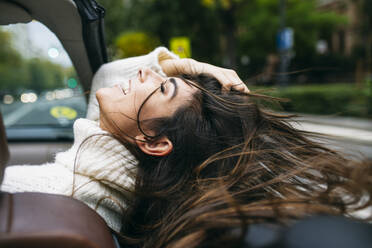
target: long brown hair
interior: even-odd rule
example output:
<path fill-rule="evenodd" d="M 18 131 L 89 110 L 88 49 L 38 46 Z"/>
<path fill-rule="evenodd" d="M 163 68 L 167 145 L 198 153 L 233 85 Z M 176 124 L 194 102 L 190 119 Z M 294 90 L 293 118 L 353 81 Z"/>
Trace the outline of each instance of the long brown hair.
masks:
<path fill-rule="evenodd" d="M 262 222 L 285 223 L 308 215 L 321 214 L 348 215 L 357 210 L 371 205 L 371 164 L 366 162 L 355 162 L 324 146 L 321 141 L 322 136 L 295 129 L 291 124 L 292 116 L 275 113 L 262 107 L 262 102 L 275 100 L 265 96 L 253 93 L 245 94 L 234 91 L 222 94 L 220 84 L 212 77 L 204 74 L 194 77 L 185 75 L 181 78 L 199 89 L 188 103 L 179 109 L 172 117 L 140 121 L 141 130 L 153 130 L 157 135 L 147 137 L 152 140 L 165 135 L 173 142 L 174 150 L 166 157 L 148 157 L 135 147 L 131 147 L 139 160 L 134 196 L 123 218 L 122 241 L 127 247 L 221 247 L 225 241 L 230 247 L 241 245 L 249 224 Z"/>

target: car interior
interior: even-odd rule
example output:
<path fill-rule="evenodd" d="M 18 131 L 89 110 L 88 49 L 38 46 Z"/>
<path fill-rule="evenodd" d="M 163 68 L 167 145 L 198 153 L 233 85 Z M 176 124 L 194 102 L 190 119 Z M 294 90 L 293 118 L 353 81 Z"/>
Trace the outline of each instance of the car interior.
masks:
<path fill-rule="evenodd" d="M 37 112 L 29 114 L 18 112 L 16 116 L 10 114 L 32 105 L 21 102 L 21 95 L 12 95 L 0 92 L 0 127 L 0 185 L 3 179 L 5 167 L 16 165 L 35 165 L 52 162 L 57 152 L 66 150 L 73 144 L 72 123 L 77 117 L 84 117 L 88 95 L 81 92 L 89 92 L 93 76 L 100 66 L 108 61 L 107 52 L 104 37 L 104 18 L 105 10 L 93 0 L 0 0 L 0 35 L 4 27 L 27 24 L 41 23 L 55 35 L 68 56 L 75 73 L 80 85 L 75 88 L 75 81 L 68 82 L 67 78 L 64 79 L 65 84 L 71 86 L 68 92 L 78 96 L 55 100 L 55 95 L 65 90 L 57 89 L 40 93 L 36 109 L 47 109 L 45 117 L 41 112 Z M 81 202 L 66 196 L 32 192 L 16 193 L 0 192 L 0 248 L 19 247 L 56 247 L 111 248 L 120 247 L 115 236 L 100 216 L 93 210 Z M 289 230 L 294 239 L 301 241 L 302 247 L 332 247 L 327 244 L 328 239 L 319 240 L 325 246 L 313 245 L 310 241 L 303 244 L 302 240 L 309 238 L 309 230 L 316 230 L 319 225 L 324 226 L 323 221 L 315 225 L 298 229 L 301 234 L 295 233 L 297 226 Z M 24 124 L 14 125 L 21 115 L 26 119 L 31 117 L 36 120 L 32 125 Z M 346 233 L 345 238 L 357 243 L 364 238 L 354 235 L 355 239 L 350 239 L 349 224 L 344 232 L 337 233 Z M 369 247 L 371 241 L 366 241 L 362 244 L 368 246 L 354 245 L 348 246 L 346 241 L 342 247 Z M 271 238 L 259 229 L 263 240 L 267 243 Z M 339 222 L 335 222 L 334 226 L 329 229 L 340 227 Z M 22 43 L 29 44 L 31 40 L 25 39 Z M 36 121 L 44 119 L 48 120 L 41 124 Z M 17 33 L 24 33 L 26 29 L 19 29 Z M 257 235 L 252 240 L 257 243 Z M 47 99 L 52 93 L 53 99 Z M 59 111 L 64 114 L 59 118 Z M 254 247 L 264 247 L 263 245 L 251 246 Z M 324 228 L 319 231 L 327 233 Z M 361 233 L 369 233 L 370 229 Z M 57 106 L 56 112 L 51 111 Z M 268 244 L 266 247 L 275 247 Z M 18 98 L 17 102 L 12 99 Z"/>
<path fill-rule="evenodd" d="M 103 220 L 97 213 L 81 202 L 65 196 L 39 193 L 18 193 L 12 194 L 0 191 L 0 247 L 117 247 L 111 232 Z M 103 32 L 103 23 L 104 9 L 93 0 L 0 0 L 0 26 L 32 22 L 36 20 L 50 29 L 58 38 L 71 60 L 81 85 L 83 91 L 89 91 L 93 75 L 103 63 L 107 62 L 107 56 Z M 0 184 L 2 180 L 5 167 L 20 164 L 39 164 L 51 161 L 57 151 L 66 150 L 72 143 L 72 135 L 60 135 L 71 131 L 72 126 L 65 128 L 53 126 L 48 127 L 27 126 L 16 129 L 9 128 L 4 122 L 0 110 Z"/>

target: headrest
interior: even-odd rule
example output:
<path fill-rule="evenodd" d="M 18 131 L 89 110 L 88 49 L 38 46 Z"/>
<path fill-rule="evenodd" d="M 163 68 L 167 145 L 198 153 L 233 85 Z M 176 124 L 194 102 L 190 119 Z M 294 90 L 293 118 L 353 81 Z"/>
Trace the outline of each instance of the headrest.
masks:
<path fill-rule="evenodd" d="M 7 1 L 0 0 L 0 8 L 1 12 L 0 19 L 0 25 L 5 25 L 19 23 L 27 23 L 33 20 L 31 16 L 27 10 L 21 6 Z"/>

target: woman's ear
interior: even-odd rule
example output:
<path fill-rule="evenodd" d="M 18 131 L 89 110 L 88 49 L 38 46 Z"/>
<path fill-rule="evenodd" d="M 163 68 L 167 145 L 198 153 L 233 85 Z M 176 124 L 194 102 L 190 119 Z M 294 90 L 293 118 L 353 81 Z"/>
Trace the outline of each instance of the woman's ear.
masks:
<path fill-rule="evenodd" d="M 146 141 L 146 137 L 142 134 L 135 137 L 136 139 L 135 141 L 138 147 L 145 153 L 149 155 L 156 156 L 165 156 L 169 154 L 173 149 L 173 145 L 171 141 L 165 136 L 160 137 L 153 141 L 150 140 Z"/>

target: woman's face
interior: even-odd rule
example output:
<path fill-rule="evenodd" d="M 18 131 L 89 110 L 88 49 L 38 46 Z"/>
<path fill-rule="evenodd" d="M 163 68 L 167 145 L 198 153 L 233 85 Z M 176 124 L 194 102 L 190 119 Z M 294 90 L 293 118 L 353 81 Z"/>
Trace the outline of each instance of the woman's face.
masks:
<path fill-rule="evenodd" d="M 192 95 L 197 89 L 187 84 L 182 79 L 171 77 L 163 77 L 148 68 L 140 69 L 136 78 L 132 79 L 128 82 L 129 87 L 125 89 L 119 85 L 109 88 L 102 88 L 97 91 L 96 95 L 100 108 L 100 125 L 102 129 L 125 138 L 129 141 L 133 141 L 124 135 L 134 137 L 141 134 L 137 124 L 137 116 L 139 108 L 150 94 L 152 94 L 141 110 L 140 117 L 140 121 L 155 118 L 171 116 L 177 109 L 191 99 Z"/>

